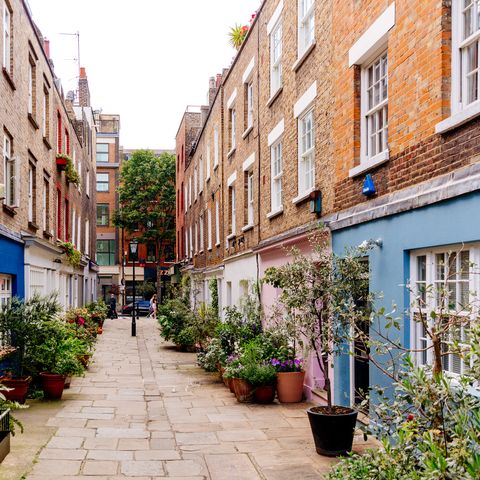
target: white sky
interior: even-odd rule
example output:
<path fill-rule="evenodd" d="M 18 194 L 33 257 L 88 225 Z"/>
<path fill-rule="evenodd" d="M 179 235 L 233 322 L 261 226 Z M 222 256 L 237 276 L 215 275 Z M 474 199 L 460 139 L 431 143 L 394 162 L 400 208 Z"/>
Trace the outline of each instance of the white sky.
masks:
<path fill-rule="evenodd" d="M 182 115 L 187 105 L 198 105 L 206 102 L 209 78 L 229 66 L 235 53 L 228 40 L 228 29 L 235 24 L 247 24 L 253 12 L 260 7 L 261 0 L 98 0 L 28 0 L 36 23 L 42 32 L 51 41 L 51 56 L 54 62 L 56 74 L 61 78 L 65 93 L 76 88 L 78 72 L 77 67 L 77 41 L 75 36 L 63 36 L 59 34 L 80 32 L 80 48 L 81 66 L 86 68 L 94 109 L 101 109 L 105 113 L 117 113 L 121 115 L 120 143 L 126 148 L 174 148 L 174 138 Z"/>

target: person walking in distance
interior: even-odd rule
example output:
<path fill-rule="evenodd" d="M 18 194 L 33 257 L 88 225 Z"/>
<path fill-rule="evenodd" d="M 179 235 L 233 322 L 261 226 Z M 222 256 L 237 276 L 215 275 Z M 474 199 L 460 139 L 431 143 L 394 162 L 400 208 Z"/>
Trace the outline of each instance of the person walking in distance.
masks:
<path fill-rule="evenodd" d="M 157 295 L 155 294 L 151 297 L 150 302 L 150 311 L 148 317 L 151 318 L 149 317 L 156 319 L 157 303 Z"/>
<path fill-rule="evenodd" d="M 111 319 L 118 318 L 118 316 L 116 310 L 116 299 L 114 294 L 112 293 L 110 298 L 109 305 L 109 318 Z"/>

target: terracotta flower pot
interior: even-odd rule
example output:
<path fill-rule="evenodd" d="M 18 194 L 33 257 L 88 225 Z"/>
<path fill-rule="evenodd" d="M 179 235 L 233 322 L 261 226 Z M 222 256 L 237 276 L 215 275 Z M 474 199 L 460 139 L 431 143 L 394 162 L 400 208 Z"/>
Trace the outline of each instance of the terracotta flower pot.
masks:
<path fill-rule="evenodd" d="M 234 379 L 233 378 L 229 378 L 227 379 L 228 381 L 228 386 L 230 390 L 231 393 L 235 393 L 234 386 L 234 381 L 233 383 Z"/>
<path fill-rule="evenodd" d="M 56 400 L 61 399 L 63 392 L 65 381 L 65 375 L 54 374 L 43 372 L 40 375 L 43 390 L 44 394 L 44 398 Z"/>
<path fill-rule="evenodd" d="M 257 387 L 254 391 L 254 401 L 258 403 L 265 404 L 271 403 L 275 400 L 276 387 L 273 385 L 264 385 Z"/>
<path fill-rule="evenodd" d="M 305 372 L 281 372 L 277 374 L 277 388 L 278 398 L 281 403 L 297 403 L 302 401 Z"/>
<path fill-rule="evenodd" d="M 251 384 L 245 380 L 236 378 L 237 379 L 233 379 L 234 391 L 238 402 L 243 403 L 252 401 L 253 392 L 253 388 Z"/>
<path fill-rule="evenodd" d="M 29 385 L 32 379 L 29 375 L 28 377 L 18 378 L 4 377 L 0 378 L 0 383 L 8 388 L 13 389 L 8 391 L 2 391 L 1 393 L 5 396 L 7 400 L 15 401 L 21 404 L 25 403 Z"/>

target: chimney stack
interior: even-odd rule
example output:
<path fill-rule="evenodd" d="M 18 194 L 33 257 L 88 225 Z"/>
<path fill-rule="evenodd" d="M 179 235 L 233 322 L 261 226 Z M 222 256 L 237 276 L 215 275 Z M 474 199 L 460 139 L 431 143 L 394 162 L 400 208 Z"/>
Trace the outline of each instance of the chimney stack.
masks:
<path fill-rule="evenodd" d="M 78 83 L 79 91 L 79 106 L 84 107 L 90 107 L 90 93 L 89 88 L 88 81 L 85 68 L 81 66 L 79 74 L 79 85 Z"/>
<path fill-rule="evenodd" d="M 49 58 L 50 60 L 50 41 L 46 38 L 44 38 L 43 42 L 43 46 L 45 54 L 48 60 Z"/>

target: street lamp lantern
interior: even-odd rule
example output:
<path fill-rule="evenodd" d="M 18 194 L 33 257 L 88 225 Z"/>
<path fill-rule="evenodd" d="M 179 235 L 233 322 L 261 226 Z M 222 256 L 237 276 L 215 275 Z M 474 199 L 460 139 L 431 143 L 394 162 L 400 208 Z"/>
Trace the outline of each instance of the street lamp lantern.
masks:
<path fill-rule="evenodd" d="M 131 334 L 132 336 L 136 336 L 136 301 L 135 278 L 135 262 L 138 257 L 138 242 L 135 237 L 129 244 L 129 251 L 133 266 L 132 277 L 133 275 L 133 298 L 132 311 Z"/>

